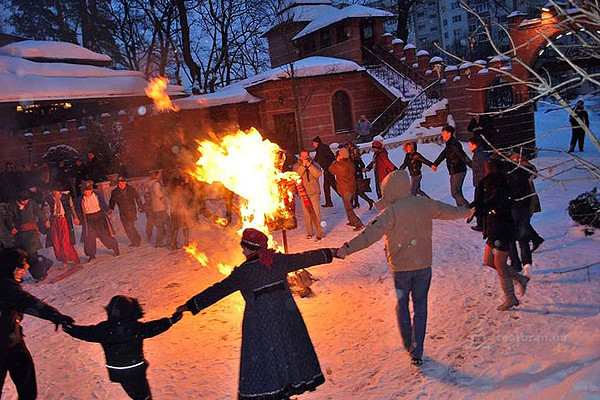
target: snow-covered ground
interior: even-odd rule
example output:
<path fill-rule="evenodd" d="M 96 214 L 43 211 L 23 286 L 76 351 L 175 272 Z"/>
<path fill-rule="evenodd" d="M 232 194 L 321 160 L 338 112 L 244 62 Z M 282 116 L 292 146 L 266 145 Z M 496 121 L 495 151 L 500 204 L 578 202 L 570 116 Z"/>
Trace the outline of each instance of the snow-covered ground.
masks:
<path fill-rule="evenodd" d="M 600 261 L 600 232 L 587 238 L 565 212 L 569 200 L 598 184 L 587 180 L 560 185 L 537 180 L 543 211 L 533 218 L 533 224 L 546 241 L 534 255 L 534 276 L 520 307 L 510 312 L 495 311 L 502 300 L 495 271 L 481 265 L 484 244 L 479 233 L 471 231 L 464 220 L 435 222 L 434 230 L 433 280 L 429 300 L 429 317 L 425 348 L 425 363 L 420 370 L 413 368 L 401 345 L 395 317 L 395 296 L 392 277 L 385 260 L 382 242 L 345 260 L 310 270 L 320 280 L 313 285 L 316 297 L 297 299 L 328 381 L 315 392 L 298 396 L 301 400 L 342 399 L 545 399 L 600 399 L 600 274 L 597 266 L 586 272 L 559 273 L 567 269 Z M 83 324 L 97 323 L 105 318 L 104 307 L 115 293 L 137 296 L 145 306 L 147 320 L 171 314 L 175 307 L 222 277 L 215 267 L 201 267 L 180 251 L 156 250 L 146 243 L 134 250 L 126 248 L 127 240 L 120 231 L 118 239 L 124 249 L 117 260 L 103 247 L 96 262 L 57 284 L 28 284 L 25 288 Z M 145 342 L 145 354 L 150 363 L 148 377 L 155 399 L 236 399 L 243 299 L 236 293 L 193 318 L 188 314 L 172 330 Z M 27 316 L 23 322 L 27 343 L 35 359 L 40 399 L 126 399 L 120 386 L 109 382 L 100 345 L 78 341 L 59 331 L 55 333 L 52 324 Z M 230 229 L 207 224 L 195 228 L 194 235 L 213 261 L 240 262 L 239 240 Z M 354 235 L 346 222 L 341 200 L 334 195 L 335 208 L 323 209 L 327 236 L 318 246 L 337 247 Z M 423 189 L 434 198 L 450 202 L 447 171 L 444 165 L 435 173 L 424 167 Z M 537 113 L 538 135 L 567 123 L 565 111 L 544 112 L 548 106 Z M 315 242 L 306 240 L 302 227 L 289 233 L 290 252 L 316 248 Z M 571 133 L 567 130 L 539 140 L 540 148 L 566 149 Z M 565 154 L 542 152 L 535 163 L 540 169 L 567 159 Z M 427 158 L 434 159 L 442 148 L 434 143 L 418 147 Z M 584 157 L 600 165 L 600 154 L 587 142 Z M 1 398 L 17 399 L 13 386 L 8 378 Z M 365 222 L 376 215 L 362 203 L 358 214 Z M 396 166 L 404 159 L 400 147 L 389 153 Z M 599 133 L 600 121 L 598 112 L 591 112 L 592 128 Z M 564 179 L 584 176 L 584 171 L 573 169 L 564 174 Z M 473 197 L 470 172 L 465 183 L 466 198 Z M 143 232 L 143 219 L 137 225 Z M 299 226 L 304 226 L 300 212 Z"/>

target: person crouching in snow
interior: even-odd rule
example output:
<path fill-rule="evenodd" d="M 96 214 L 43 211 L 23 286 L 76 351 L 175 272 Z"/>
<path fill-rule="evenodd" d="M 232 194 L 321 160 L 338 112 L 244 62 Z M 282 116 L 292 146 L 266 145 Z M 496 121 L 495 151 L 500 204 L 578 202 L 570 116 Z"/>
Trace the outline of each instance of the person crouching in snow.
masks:
<path fill-rule="evenodd" d="M 382 184 L 383 198 L 375 204 L 380 214 L 368 223 L 362 232 L 337 250 L 336 256 L 342 258 L 373 245 L 384 235 L 386 240 L 386 256 L 394 275 L 394 282 L 398 301 L 397 308 L 397 318 L 404 347 L 410 354 L 413 365 L 421 365 L 426 328 L 427 314 L 427 301 L 432 273 L 432 219 L 456 219 L 470 217 L 472 210 L 461 207 L 456 207 L 425 197 L 411 196 L 409 178 L 406 171 L 398 170 L 389 174 Z M 412 321 L 409 310 L 409 296 L 412 297 L 414 314 Z"/>
<path fill-rule="evenodd" d="M 32 400 L 37 398 L 37 386 L 33 360 L 24 340 L 23 329 L 20 324 L 24 313 L 53 322 L 57 328 L 60 324 L 73 322 L 73 318 L 62 314 L 56 309 L 23 290 L 19 282 L 24 269 L 29 267 L 27 263 L 28 256 L 25 251 L 15 248 L 7 248 L 0 251 L 0 397 L 7 372 L 9 372 L 17 390 L 20 400 Z"/>
<path fill-rule="evenodd" d="M 434 172 L 438 169 L 433 163 L 417 152 L 417 144 L 413 141 L 406 141 L 403 146 L 406 154 L 403 164 L 398 168 L 403 170 L 408 167 L 408 169 L 411 179 L 411 195 L 415 196 L 419 195 L 429 197 L 426 193 L 422 191 L 420 185 L 422 177 L 421 170 L 423 163 L 430 167 Z"/>
<path fill-rule="evenodd" d="M 201 292 L 179 307 L 176 312 L 190 311 L 194 315 L 225 297 L 239 290 L 246 302 L 242 327 L 242 341 L 238 399 L 243 400 L 281 400 L 308 391 L 312 391 L 325 382 L 316 354 L 300 312 L 295 303 L 286 279 L 288 273 L 294 271 L 316 265 L 330 263 L 334 255 L 332 249 L 326 248 L 295 254 L 282 254 L 268 248 L 268 237 L 256 229 L 248 228 L 243 231 L 241 245 L 246 261 L 234 269 L 228 277 Z"/>
<path fill-rule="evenodd" d="M 151 400 L 151 393 L 146 374 L 148 363 L 143 356 L 143 340 L 156 336 L 164 332 L 181 319 L 181 314 L 175 314 L 170 318 L 163 318 L 148 322 L 137 321 L 144 316 L 142 309 L 137 299 L 121 295 L 117 295 L 112 298 L 106 308 L 108 319 L 96 325 L 90 326 L 79 326 L 67 323 L 63 325 L 63 330 L 73 337 L 84 341 L 100 343 L 105 353 L 106 363 L 110 380 L 121 384 L 126 393 L 134 400 Z"/>

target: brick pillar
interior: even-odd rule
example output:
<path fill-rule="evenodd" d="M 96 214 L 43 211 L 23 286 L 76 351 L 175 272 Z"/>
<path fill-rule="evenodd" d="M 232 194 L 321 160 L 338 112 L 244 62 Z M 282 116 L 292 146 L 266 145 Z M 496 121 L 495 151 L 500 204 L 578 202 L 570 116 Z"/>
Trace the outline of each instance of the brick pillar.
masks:
<path fill-rule="evenodd" d="M 407 44 L 404 48 L 404 57 L 407 57 L 406 58 L 405 62 L 412 67 L 412 65 L 416 63 L 416 49 L 414 45 L 412 44 Z"/>
<path fill-rule="evenodd" d="M 416 55 L 417 59 L 418 67 L 419 72 L 424 73 L 428 68 L 429 70 L 429 54 L 430 53 L 425 50 L 419 50 Z"/>
<path fill-rule="evenodd" d="M 398 38 L 396 38 L 392 40 L 392 47 L 393 53 L 396 57 L 400 58 L 404 57 L 404 52 L 403 47 L 404 49 L 404 41 Z"/>
<path fill-rule="evenodd" d="M 380 41 L 380 45 L 387 50 L 390 51 L 393 49 L 392 45 L 392 41 L 393 37 L 391 33 L 385 33 L 381 36 Z"/>

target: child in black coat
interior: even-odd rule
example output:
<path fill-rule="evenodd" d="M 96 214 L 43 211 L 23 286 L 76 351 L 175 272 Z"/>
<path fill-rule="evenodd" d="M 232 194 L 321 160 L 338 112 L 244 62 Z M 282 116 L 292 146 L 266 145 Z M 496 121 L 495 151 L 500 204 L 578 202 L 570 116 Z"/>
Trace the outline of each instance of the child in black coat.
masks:
<path fill-rule="evenodd" d="M 137 321 L 144 315 L 137 299 L 120 295 L 113 297 L 106 308 L 108 319 L 96 325 L 88 326 L 79 326 L 71 324 L 65 324 L 62 329 L 70 335 L 81 340 L 100 343 L 104 349 L 109 377 L 111 381 L 120 383 L 128 395 L 135 400 L 151 400 L 151 394 L 146 375 L 148 364 L 143 355 L 143 340 L 156 336 L 166 331 L 175 323 L 181 319 L 181 314 L 176 313 L 170 318 L 163 318 L 148 322 Z"/>
<path fill-rule="evenodd" d="M 408 168 L 411 179 L 411 195 L 415 196 L 419 195 L 429 197 L 426 193 L 421 190 L 420 183 L 422 178 L 421 169 L 423 163 L 430 167 L 434 171 L 438 170 L 433 164 L 433 163 L 417 152 L 417 144 L 413 141 L 406 141 L 403 146 L 406 154 L 403 164 L 398 169 L 403 169 Z"/>

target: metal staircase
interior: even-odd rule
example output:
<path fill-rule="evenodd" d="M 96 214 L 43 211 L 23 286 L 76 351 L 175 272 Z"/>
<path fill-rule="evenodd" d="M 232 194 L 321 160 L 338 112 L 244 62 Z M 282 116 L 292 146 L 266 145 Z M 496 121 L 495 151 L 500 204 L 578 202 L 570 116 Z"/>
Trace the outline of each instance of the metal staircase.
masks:
<path fill-rule="evenodd" d="M 398 136 L 405 132 L 415 120 L 421 118 L 424 111 L 439 101 L 442 97 L 439 88 L 440 79 L 431 83 L 423 76 L 393 55 L 383 49 L 375 47 L 369 48 L 363 46 L 363 58 L 367 72 L 377 81 L 388 88 L 397 98 L 393 101 L 391 105 L 372 122 L 372 131 L 374 135 L 380 135 L 386 137 L 393 137 Z"/>

